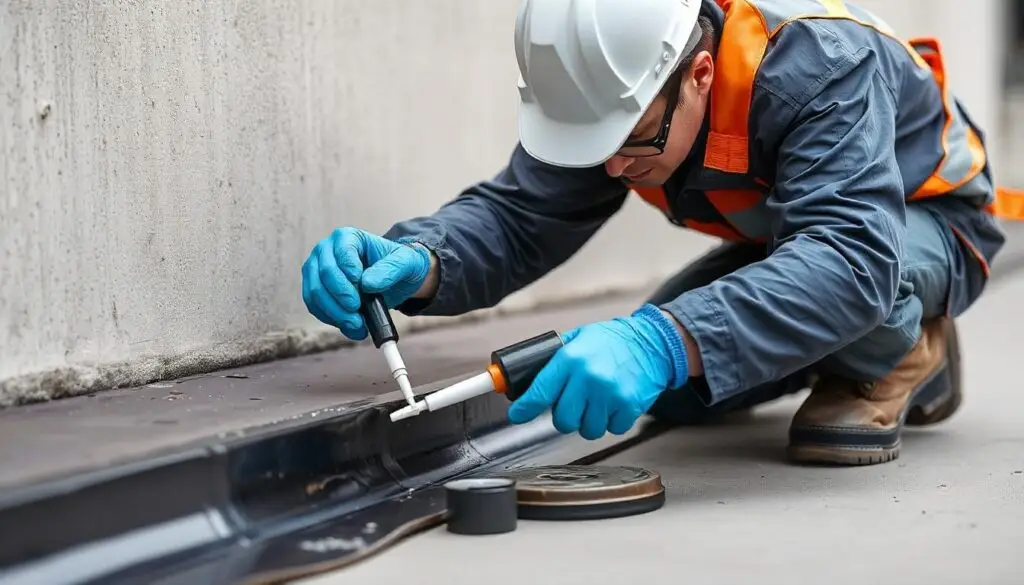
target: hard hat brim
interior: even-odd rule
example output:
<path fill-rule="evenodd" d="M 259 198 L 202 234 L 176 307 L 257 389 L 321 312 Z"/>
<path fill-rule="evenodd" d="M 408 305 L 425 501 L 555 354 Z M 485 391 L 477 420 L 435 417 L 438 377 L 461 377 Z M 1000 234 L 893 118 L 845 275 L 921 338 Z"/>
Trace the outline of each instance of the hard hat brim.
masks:
<path fill-rule="evenodd" d="M 573 124 L 556 121 L 546 117 L 540 107 L 533 103 L 521 103 L 519 113 L 519 140 L 526 152 L 538 160 L 555 166 L 581 168 L 597 166 L 609 159 L 622 145 L 642 116 L 643 111 L 628 115 L 620 113 L 591 124 Z"/>

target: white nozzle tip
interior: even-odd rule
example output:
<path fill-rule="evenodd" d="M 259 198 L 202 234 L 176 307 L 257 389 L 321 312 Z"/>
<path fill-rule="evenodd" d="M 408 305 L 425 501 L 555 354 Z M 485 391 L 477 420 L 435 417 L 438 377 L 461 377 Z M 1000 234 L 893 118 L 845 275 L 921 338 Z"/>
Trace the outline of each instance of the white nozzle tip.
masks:
<path fill-rule="evenodd" d="M 408 377 L 406 374 L 397 374 L 394 378 L 399 386 L 403 395 L 409 404 L 411 405 L 415 404 L 415 400 L 412 387 Z"/>
<path fill-rule="evenodd" d="M 390 418 L 392 422 L 396 422 L 402 420 L 415 416 L 426 410 L 427 405 L 423 402 L 415 403 L 397 410 L 390 414 Z"/>

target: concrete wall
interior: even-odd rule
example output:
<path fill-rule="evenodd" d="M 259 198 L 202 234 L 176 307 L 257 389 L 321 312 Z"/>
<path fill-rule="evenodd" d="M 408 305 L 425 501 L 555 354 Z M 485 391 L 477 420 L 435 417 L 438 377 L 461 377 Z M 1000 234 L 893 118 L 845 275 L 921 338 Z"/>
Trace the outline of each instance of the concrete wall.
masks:
<path fill-rule="evenodd" d="M 443 0 L 374 2 L 350 0 L 199 0 L 82 3 L 65 0 L 0 0 L 0 404 L 132 384 L 330 345 L 340 338 L 307 316 L 300 296 L 300 267 L 309 249 L 335 226 L 348 224 L 379 231 L 405 216 L 429 212 L 469 183 L 496 172 L 514 143 L 516 96 L 512 30 L 516 1 Z M 504 305 L 514 308 L 626 286 L 640 286 L 662 277 L 712 243 L 674 230 L 652 210 L 633 200 L 619 217 L 571 262 Z M 964 15 L 954 0 L 868 0 L 899 29 L 916 35 L 935 27 L 950 47 L 971 49 L 949 63 L 953 78 L 983 124 L 994 125 L 998 89 L 992 84 L 994 44 L 985 33 L 994 16 L 983 2 Z"/>
<path fill-rule="evenodd" d="M 512 39 L 516 1 L 447 0 L 374 2 L 329 0 L 82 2 L 66 0 L 0 0 L 0 361 L 0 403 L 25 394 L 73 393 L 115 384 L 128 384 L 337 341 L 336 331 L 323 335 L 302 304 L 300 267 L 311 247 L 335 226 L 347 224 L 379 231 L 405 216 L 430 212 L 468 183 L 491 175 L 502 166 L 515 140 L 516 76 Z M 516 305 L 646 281 L 677 266 L 708 241 L 679 234 L 643 204 L 634 203 L 572 263 L 509 304 Z"/>

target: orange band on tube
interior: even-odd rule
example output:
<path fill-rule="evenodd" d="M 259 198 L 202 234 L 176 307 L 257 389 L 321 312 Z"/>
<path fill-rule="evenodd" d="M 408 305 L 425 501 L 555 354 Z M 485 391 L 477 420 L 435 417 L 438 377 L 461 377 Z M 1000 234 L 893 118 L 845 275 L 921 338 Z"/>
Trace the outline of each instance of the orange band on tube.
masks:
<path fill-rule="evenodd" d="M 497 364 L 490 364 L 487 368 L 487 372 L 490 374 L 494 388 L 496 392 L 502 394 L 506 393 L 508 389 L 507 382 L 500 368 Z"/>

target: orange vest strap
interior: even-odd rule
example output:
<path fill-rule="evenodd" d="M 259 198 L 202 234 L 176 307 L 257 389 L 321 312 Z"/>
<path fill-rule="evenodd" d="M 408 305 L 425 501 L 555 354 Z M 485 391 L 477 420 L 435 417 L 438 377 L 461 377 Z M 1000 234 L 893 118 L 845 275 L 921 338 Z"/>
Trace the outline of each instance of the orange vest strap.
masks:
<path fill-rule="evenodd" d="M 710 223 L 687 219 L 681 222 L 683 226 L 729 241 L 746 242 L 753 241 L 730 224 L 728 218 L 730 214 L 746 211 L 755 207 L 763 198 L 763 193 L 755 190 L 708 190 L 706 196 L 711 205 L 724 216 L 724 221 L 720 223 Z M 668 205 L 666 192 L 663 186 L 633 186 L 633 191 L 646 202 L 662 211 L 668 217 L 673 217 Z"/>
<path fill-rule="evenodd" d="M 716 77 L 710 99 L 711 123 L 705 154 L 705 167 L 727 173 L 746 174 L 749 169 L 748 127 L 755 74 L 765 54 L 769 38 L 769 31 L 761 13 L 747 0 L 717 0 L 726 15 L 724 27 L 716 59 Z"/>
<path fill-rule="evenodd" d="M 727 217 L 731 214 L 747 211 L 755 207 L 763 200 L 765 196 L 763 192 L 754 190 L 707 190 L 705 193 L 709 201 L 716 210 Z"/>
<path fill-rule="evenodd" d="M 668 206 L 666 193 L 663 187 L 659 186 L 652 187 L 642 186 L 633 187 L 633 189 L 643 200 L 662 211 L 666 215 L 670 215 L 670 211 Z"/>
<path fill-rule="evenodd" d="M 1000 218 L 1009 220 L 1020 221 L 1024 221 L 1024 190 L 1011 189 L 1003 187 L 997 187 L 995 202 L 987 207 L 987 211 Z"/>
<path fill-rule="evenodd" d="M 941 89 L 944 91 L 946 86 L 945 81 L 945 73 L 944 62 L 939 41 L 935 38 L 931 37 L 910 38 L 905 44 L 915 51 L 932 71 L 933 75 Z"/>
<path fill-rule="evenodd" d="M 946 120 L 943 132 L 942 146 L 944 155 L 935 172 L 911 195 L 910 199 L 914 200 L 946 194 L 960 188 L 978 175 L 984 167 L 987 157 L 982 141 L 975 131 L 965 121 L 961 121 L 970 158 L 970 166 L 951 181 L 941 174 L 951 156 L 950 133 L 955 121 L 953 107 L 946 83 L 947 78 L 940 44 L 937 39 L 929 37 L 911 39 L 906 43 L 910 50 L 918 54 L 931 70 L 943 99 L 944 112 Z"/>

